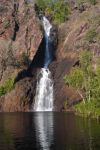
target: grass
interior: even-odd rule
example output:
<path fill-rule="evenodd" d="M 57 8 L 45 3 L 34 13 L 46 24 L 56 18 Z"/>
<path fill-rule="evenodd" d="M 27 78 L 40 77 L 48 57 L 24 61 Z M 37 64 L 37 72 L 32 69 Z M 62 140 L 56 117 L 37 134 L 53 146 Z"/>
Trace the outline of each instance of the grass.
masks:
<path fill-rule="evenodd" d="M 86 103 L 82 102 L 78 104 L 77 103 L 74 107 L 76 112 L 76 114 L 86 117 L 97 118 L 97 120 L 100 116 L 100 108 L 99 104 L 95 101 L 91 100 L 93 101 L 86 101 Z"/>

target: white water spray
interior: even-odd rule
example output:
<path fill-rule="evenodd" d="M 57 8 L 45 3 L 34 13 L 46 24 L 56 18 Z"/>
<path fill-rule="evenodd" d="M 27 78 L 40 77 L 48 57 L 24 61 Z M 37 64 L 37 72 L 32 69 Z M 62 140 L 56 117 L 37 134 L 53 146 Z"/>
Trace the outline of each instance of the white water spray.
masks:
<path fill-rule="evenodd" d="M 51 73 L 48 68 L 48 66 L 50 63 L 52 59 L 50 55 L 49 42 L 50 34 L 50 30 L 52 27 L 52 26 L 49 21 L 48 21 L 46 17 L 43 17 L 43 25 L 45 33 L 45 44 L 46 42 L 45 49 L 45 53 L 44 64 L 44 68 L 41 69 L 39 74 L 38 75 L 37 80 L 36 93 L 35 98 L 34 111 L 52 111 L 53 109 L 53 83 Z"/>
<path fill-rule="evenodd" d="M 37 111 L 52 111 L 53 107 L 53 84 L 50 71 L 48 69 L 42 68 L 38 76 L 38 78 L 36 90 L 35 102 L 34 106 L 34 110 Z"/>

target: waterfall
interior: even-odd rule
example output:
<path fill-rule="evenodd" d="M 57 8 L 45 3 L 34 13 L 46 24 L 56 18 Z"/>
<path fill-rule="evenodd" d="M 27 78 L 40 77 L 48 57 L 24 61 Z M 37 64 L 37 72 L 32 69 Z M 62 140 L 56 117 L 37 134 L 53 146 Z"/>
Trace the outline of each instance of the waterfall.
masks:
<path fill-rule="evenodd" d="M 35 99 L 34 110 L 37 111 L 52 111 L 53 107 L 53 82 L 51 77 L 51 73 L 50 73 L 49 69 L 42 68 L 40 71 L 39 75 L 38 76 L 37 82 L 36 93 Z"/>
<path fill-rule="evenodd" d="M 43 25 L 45 33 L 45 51 L 44 64 L 44 68 L 47 68 L 50 63 L 52 61 L 51 52 L 50 54 L 51 51 L 49 47 L 50 34 L 50 30 L 52 27 L 52 26 L 48 20 L 47 21 L 46 17 L 43 17 Z"/>
<path fill-rule="evenodd" d="M 51 63 L 52 59 L 51 50 L 49 46 L 50 44 L 50 31 L 52 27 L 52 26 L 46 17 L 43 17 L 43 24 L 45 35 L 45 52 L 44 63 L 44 67 L 42 68 L 41 69 L 37 77 L 36 93 L 35 98 L 34 111 L 52 111 L 53 109 L 53 82 L 51 73 L 49 69 L 48 70 L 48 65 Z"/>

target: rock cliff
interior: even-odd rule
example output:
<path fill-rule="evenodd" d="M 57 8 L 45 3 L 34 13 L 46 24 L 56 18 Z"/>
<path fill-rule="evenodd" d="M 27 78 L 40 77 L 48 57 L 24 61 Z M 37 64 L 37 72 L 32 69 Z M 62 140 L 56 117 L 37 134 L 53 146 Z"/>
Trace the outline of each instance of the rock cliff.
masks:
<path fill-rule="evenodd" d="M 33 2 L 24 0 L 12 0 L 6 1 L 8 0 L 4 0 L 0 1 L 0 86 L 2 86 L 7 79 L 13 76 L 16 78 L 23 72 L 22 75 L 27 73 L 23 70 L 28 68 L 34 57 L 43 37 L 40 25 L 40 23 L 37 16 L 36 15 Z M 25 90 L 27 91 L 26 94 L 29 90 L 29 88 L 27 85 L 29 81 L 28 82 L 28 79 L 21 81 L 21 83 L 18 83 L 13 91 L 0 98 L 1 108 L 2 111 L 22 111 L 25 109 L 21 107 L 21 102 L 20 100 L 24 99 L 23 94 L 25 98 Z M 28 89 L 26 88 L 24 87 L 28 87 Z M 27 83 L 26 84 L 26 85 L 23 84 Z"/>
<path fill-rule="evenodd" d="M 96 65 L 96 59 L 100 54 L 100 40 L 99 42 L 100 34 L 100 3 L 99 1 L 95 1 L 98 2 L 94 5 L 93 5 L 89 2 L 82 3 L 83 10 L 80 10 L 80 8 L 78 8 L 74 0 L 72 0 L 70 4 L 71 6 L 71 13 L 68 21 L 59 25 L 58 32 L 58 46 L 56 52 L 56 61 L 55 61 L 50 65 L 53 74 L 54 80 L 55 100 L 54 104 L 55 106 L 55 110 L 59 110 L 59 111 L 63 110 L 65 106 L 63 105 L 67 104 L 70 109 L 72 105 L 80 101 L 81 99 L 76 90 L 72 88 L 65 85 L 64 80 L 64 76 L 69 73 L 72 68 L 78 65 L 79 65 L 79 55 L 82 50 L 88 50 L 92 52 L 94 56 L 93 61 L 93 65 L 95 69 Z"/>
<path fill-rule="evenodd" d="M 26 63 L 28 65 L 29 65 L 31 61 L 32 61 L 37 50 L 40 44 L 42 37 L 42 33 L 40 29 L 40 26 L 38 18 L 36 16 L 33 3 L 28 3 L 27 1 L 21 0 L 16 1 L 10 0 L 8 1 L 4 0 L 0 2 L 0 84 L 2 84 L 3 80 L 4 80 L 14 72 L 12 71 L 17 70 L 17 71 L 21 70 L 21 66 L 23 69 L 23 65 Z"/>

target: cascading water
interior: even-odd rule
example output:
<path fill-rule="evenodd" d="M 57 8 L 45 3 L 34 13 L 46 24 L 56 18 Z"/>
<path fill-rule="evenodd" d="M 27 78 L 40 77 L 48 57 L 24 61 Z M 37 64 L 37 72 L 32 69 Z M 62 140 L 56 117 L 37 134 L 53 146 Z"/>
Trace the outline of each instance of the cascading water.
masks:
<path fill-rule="evenodd" d="M 44 62 L 44 66 L 40 71 L 37 78 L 37 82 L 36 93 L 35 98 L 34 111 L 52 111 L 53 109 L 53 83 L 51 73 L 48 68 L 48 66 L 52 60 L 52 58 L 51 51 L 49 46 L 50 42 L 49 43 L 50 37 L 50 31 L 52 27 L 52 26 L 46 17 L 43 17 L 43 25 L 45 33 L 45 53 Z"/>
<path fill-rule="evenodd" d="M 52 60 L 52 59 L 49 47 L 49 42 L 50 38 L 49 40 L 50 36 L 50 30 L 52 27 L 52 26 L 48 20 L 47 21 L 46 17 L 43 17 L 43 25 L 45 33 L 45 51 L 44 64 L 44 68 L 47 68 L 50 63 Z"/>

